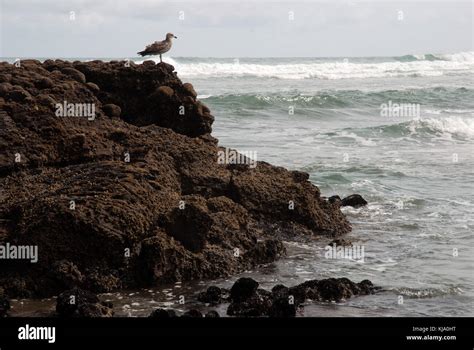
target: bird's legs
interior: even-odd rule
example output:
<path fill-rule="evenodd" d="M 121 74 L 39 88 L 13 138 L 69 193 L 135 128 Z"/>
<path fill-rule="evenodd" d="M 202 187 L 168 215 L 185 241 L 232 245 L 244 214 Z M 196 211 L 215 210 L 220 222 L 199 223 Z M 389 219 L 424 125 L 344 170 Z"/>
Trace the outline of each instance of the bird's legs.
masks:
<path fill-rule="evenodd" d="M 160 63 L 162 63 L 162 55 L 160 53 Z"/>

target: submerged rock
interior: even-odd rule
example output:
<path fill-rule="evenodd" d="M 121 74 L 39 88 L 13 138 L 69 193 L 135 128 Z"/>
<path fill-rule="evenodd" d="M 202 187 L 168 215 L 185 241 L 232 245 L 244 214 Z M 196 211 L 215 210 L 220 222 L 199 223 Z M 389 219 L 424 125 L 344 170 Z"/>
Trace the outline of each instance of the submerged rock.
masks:
<path fill-rule="evenodd" d="M 341 202 L 341 206 L 351 206 L 355 208 L 358 208 L 367 205 L 368 203 L 361 195 L 357 194 L 354 194 L 347 197 L 343 198 Z"/>

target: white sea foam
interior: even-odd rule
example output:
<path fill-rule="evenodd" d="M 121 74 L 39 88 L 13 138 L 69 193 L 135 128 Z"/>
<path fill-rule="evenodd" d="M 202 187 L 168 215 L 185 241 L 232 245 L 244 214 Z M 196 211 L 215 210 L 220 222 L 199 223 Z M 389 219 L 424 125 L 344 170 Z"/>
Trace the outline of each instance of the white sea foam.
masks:
<path fill-rule="evenodd" d="M 441 115 L 442 113 L 449 114 L 455 114 L 470 115 L 474 116 L 474 110 L 472 109 L 443 109 L 437 110 L 439 109 L 433 110 L 429 109 L 425 109 L 424 112 L 427 114 L 437 115 Z"/>
<path fill-rule="evenodd" d="M 474 59 L 474 51 L 468 51 L 464 52 L 461 52 L 449 54 L 413 54 L 412 57 L 413 57 L 417 60 L 423 61 L 428 60 L 440 60 L 460 62 L 472 62 Z"/>
<path fill-rule="evenodd" d="M 437 118 L 418 118 L 410 121 L 407 127 L 413 135 L 427 130 L 445 137 L 457 136 L 470 138 L 474 137 L 474 119 L 470 119 L 451 116 L 453 117 Z"/>
<path fill-rule="evenodd" d="M 467 52 L 462 52 L 450 54 L 446 54 L 436 55 L 435 56 L 441 59 L 458 62 L 473 62 L 474 60 L 474 51 L 469 51 Z"/>
<path fill-rule="evenodd" d="M 174 66 L 182 77 L 244 77 L 248 76 L 266 78 L 289 79 L 293 80 L 304 79 L 332 79 L 397 77 L 420 76 L 440 76 L 448 73 L 468 71 L 474 68 L 474 51 L 447 55 L 439 55 L 439 60 L 423 60 L 421 56 L 418 60 L 407 62 L 394 61 L 370 63 L 336 61 L 322 62 L 317 60 L 313 63 L 306 61 L 299 63 L 297 58 L 294 63 L 245 63 L 243 58 L 240 63 L 226 62 L 228 63 L 208 61 L 186 62 L 168 57 L 163 60 Z M 158 63 L 160 58 L 152 57 L 148 58 Z M 142 63 L 143 59 L 135 62 Z"/>
<path fill-rule="evenodd" d="M 376 142 L 371 139 L 368 139 L 358 135 L 345 131 L 343 131 L 339 134 L 343 137 L 351 138 L 355 140 L 356 142 L 357 143 L 363 146 L 375 146 L 377 145 Z"/>

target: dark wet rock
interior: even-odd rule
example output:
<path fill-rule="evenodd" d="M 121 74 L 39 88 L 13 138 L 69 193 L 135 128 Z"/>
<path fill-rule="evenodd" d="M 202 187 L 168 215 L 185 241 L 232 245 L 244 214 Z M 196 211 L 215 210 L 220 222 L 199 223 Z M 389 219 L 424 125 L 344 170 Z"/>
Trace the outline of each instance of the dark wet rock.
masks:
<path fill-rule="evenodd" d="M 352 242 L 350 240 L 341 238 L 338 238 L 333 240 L 327 245 L 334 246 L 332 245 L 341 246 L 351 246 L 352 244 Z"/>
<path fill-rule="evenodd" d="M 177 317 L 177 315 L 175 311 L 171 309 L 162 309 L 161 308 L 154 310 L 149 316 L 150 318 L 165 319 Z"/>
<path fill-rule="evenodd" d="M 174 94 L 174 90 L 168 86 L 160 86 L 157 90 L 157 94 L 167 98 L 171 98 Z"/>
<path fill-rule="evenodd" d="M 257 242 L 255 246 L 244 254 L 244 259 L 248 259 L 254 261 L 258 264 L 266 264 L 274 261 L 281 257 L 286 255 L 286 250 L 283 244 L 280 240 L 274 239 L 268 239 L 268 240 Z"/>
<path fill-rule="evenodd" d="M 214 286 L 210 286 L 206 291 L 202 292 L 198 295 L 198 301 L 211 304 L 217 304 L 221 302 L 222 292 L 221 288 Z"/>
<path fill-rule="evenodd" d="M 291 172 L 294 180 L 297 182 L 304 182 L 308 180 L 309 179 L 309 175 L 308 173 L 294 170 L 294 171 Z"/>
<path fill-rule="evenodd" d="M 306 299 L 307 295 L 306 291 L 300 291 L 300 294 L 294 292 L 298 289 L 297 287 L 289 288 L 283 285 L 277 285 L 272 288 L 272 305 L 269 311 L 269 317 L 277 317 L 281 318 L 294 317 L 296 316 L 296 312 L 300 304 L 302 304 Z"/>
<path fill-rule="evenodd" d="M 21 102 L 29 98 L 31 98 L 31 94 L 27 91 L 22 88 L 16 87 L 15 87 L 7 93 L 6 98 L 7 100 L 11 100 L 17 102 Z"/>
<path fill-rule="evenodd" d="M 21 65 L 25 66 L 32 65 L 39 65 L 42 63 L 39 60 L 35 59 L 22 59 L 21 61 Z"/>
<path fill-rule="evenodd" d="M 192 309 L 184 313 L 181 317 L 190 318 L 202 318 L 203 316 L 203 314 L 199 311 L 195 309 Z"/>
<path fill-rule="evenodd" d="M 72 289 L 62 293 L 58 296 L 56 306 L 56 311 L 59 317 L 112 317 L 114 313 L 112 307 L 112 303 L 101 302 L 95 294 L 88 291 L 77 288 Z"/>
<path fill-rule="evenodd" d="M 348 299 L 353 295 L 356 290 L 356 284 L 347 279 L 339 279 L 329 278 L 331 279 L 321 280 L 317 285 L 317 289 L 319 294 L 322 301 L 334 301 L 338 302 L 344 299 Z"/>
<path fill-rule="evenodd" d="M 268 291 L 264 289 L 260 288 L 258 288 L 256 292 L 261 295 L 268 298 L 272 298 L 273 296 L 271 291 Z"/>
<path fill-rule="evenodd" d="M 83 317 L 93 318 L 106 317 L 113 317 L 114 313 L 112 307 L 113 306 L 109 303 L 101 302 L 103 303 L 97 303 L 85 304 L 78 308 L 78 316 Z"/>
<path fill-rule="evenodd" d="M 261 317 L 265 316 L 282 318 L 289 317 L 295 317 L 298 309 L 303 307 L 303 303 L 314 302 L 340 302 L 354 296 L 366 295 L 374 293 L 377 288 L 373 286 L 372 282 L 368 280 L 361 281 L 360 283 L 355 283 L 346 278 L 332 278 L 320 280 L 309 280 L 295 286 L 289 288 L 283 285 L 276 285 L 269 291 L 259 288 L 257 282 L 248 278 L 241 278 L 233 285 L 238 287 L 233 291 L 239 290 L 238 297 L 232 297 L 232 287 L 231 292 L 230 303 L 227 309 L 227 315 L 239 317 Z M 201 301 L 205 300 L 203 293 L 200 296 Z"/>
<path fill-rule="evenodd" d="M 362 295 L 366 295 L 373 294 L 378 288 L 373 285 L 373 283 L 369 280 L 364 280 L 360 282 L 357 285 L 359 289 L 358 294 Z"/>
<path fill-rule="evenodd" d="M 103 106 L 102 109 L 107 116 L 112 117 L 119 118 L 121 114 L 121 108 L 118 106 L 114 104 L 107 104 Z"/>
<path fill-rule="evenodd" d="M 55 85 L 54 84 L 53 80 L 47 77 L 44 77 L 40 79 L 34 84 L 39 88 L 42 89 L 46 89 L 51 88 Z"/>
<path fill-rule="evenodd" d="M 229 192 L 230 198 L 242 205 L 248 210 L 261 217 L 271 217 L 274 223 L 291 222 L 300 224 L 319 234 L 340 235 L 350 231 L 350 225 L 339 210 L 322 199 L 318 188 L 314 186 L 308 181 L 296 182 L 292 173 L 282 168 L 276 168 L 264 162 L 259 162 L 257 168 L 241 171 L 246 167 L 228 165 L 233 174 Z M 276 176 L 271 180 L 268 176 L 269 172 Z M 291 190 L 287 185 L 292 182 Z M 325 215 L 318 215 L 323 211 Z M 252 182 L 251 188 L 247 185 Z"/>
<path fill-rule="evenodd" d="M 86 78 L 84 74 L 81 72 L 73 68 L 64 68 L 60 71 L 65 74 L 69 76 L 73 79 L 77 81 L 77 82 L 84 83 L 86 82 Z"/>
<path fill-rule="evenodd" d="M 343 198 L 341 202 L 341 206 L 350 206 L 356 208 L 358 208 L 367 205 L 368 203 L 361 195 L 357 194 L 354 194 L 347 197 Z"/>
<path fill-rule="evenodd" d="M 197 102 L 198 106 L 199 115 L 202 115 L 204 117 L 209 116 L 210 110 L 209 108 L 200 101 Z"/>
<path fill-rule="evenodd" d="M 100 89 L 98 85 L 94 83 L 90 82 L 86 83 L 86 84 L 89 88 L 90 89 L 95 93 L 99 92 Z"/>
<path fill-rule="evenodd" d="M 194 202 L 192 203 L 188 203 L 183 209 L 175 208 L 169 217 L 169 221 L 166 225 L 167 232 L 178 241 L 187 249 L 193 252 L 201 252 L 205 245 L 213 222 L 211 217 L 208 213 L 208 208 L 205 202 Z"/>
<path fill-rule="evenodd" d="M 0 84 L 0 96 L 6 96 L 8 92 L 12 90 L 13 88 L 12 84 L 5 82 L 1 83 Z"/>
<path fill-rule="evenodd" d="M 259 285 L 256 281 L 251 278 L 243 277 L 245 278 L 239 278 L 234 284 L 230 290 L 230 297 L 232 301 L 237 302 L 243 301 L 249 298 L 254 295 L 257 290 Z"/>
<path fill-rule="evenodd" d="M 332 204 L 337 203 L 341 204 L 341 199 L 339 195 L 335 195 L 333 196 L 332 196 L 328 198 L 328 202 Z"/>
<path fill-rule="evenodd" d="M 288 298 L 289 294 L 289 288 L 283 285 L 279 284 L 273 287 L 271 291 L 272 295 L 272 298 L 275 300 L 282 298 Z"/>
<path fill-rule="evenodd" d="M 210 133 L 213 118 L 204 118 L 197 113 L 197 102 L 193 101 L 191 105 L 183 101 L 187 94 L 183 89 L 183 85 L 173 72 L 174 68 L 166 63 L 155 65 L 153 61 L 148 64 L 126 66 L 119 62 L 115 64 L 107 64 L 100 62 L 79 63 L 74 67 L 84 73 L 88 81 L 96 84 L 100 87 L 100 91 L 97 95 L 104 104 L 111 103 L 119 105 L 122 109 L 122 118 L 129 123 L 140 126 L 146 126 L 152 124 L 172 129 L 176 132 L 194 137 Z M 180 114 L 182 106 L 185 106 L 185 114 Z"/>
<path fill-rule="evenodd" d="M 112 273 L 102 273 L 95 271 L 88 271 L 84 279 L 82 286 L 87 289 L 95 293 L 104 293 L 113 291 L 122 287 L 122 282 L 118 276 L 118 272 Z"/>
<path fill-rule="evenodd" d="M 288 297 L 280 297 L 274 300 L 273 299 L 269 312 L 269 316 L 272 317 L 282 318 L 295 317 L 296 315 L 296 305 L 292 299 Z"/>
<path fill-rule="evenodd" d="M 183 105 L 190 105 L 194 104 L 195 100 L 190 96 L 185 96 L 183 99 Z"/>
<path fill-rule="evenodd" d="M 0 318 L 7 316 L 9 309 L 10 311 L 11 305 L 10 307 L 10 302 L 7 296 L 4 292 L 3 288 L 0 287 Z"/>
<path fill-rule="evenodd" d="M 197 94 L 192 84 L 190 83 L 184 83 L 183 86 L 183 88 L 188 95 L 194 98 L 198 97 L 197 96 Z"/>
<path fill-rule="evenodd" d="M 297 286 L 290 288 L 290 294 L 295 294 L 297 297 L 298 305 L 304 297 L 304 301 L 308 299 L 315 301 L 333 301 L 338 302 L 342 300 L 347 299 L 355 295 L 364 295 L 373 293 L 374 289 L 371 282 L 367 280 L 362 281 L 360 284 L 355 283 L 346 278 L 330 278 L 328 279 L 307 281 Z"/>
<path fill-rule="evenodd" d="M 220 316 L 216 311 L 212 310 L 210 311 L 208 311 L 205 315 L 206 318 L 219 318 Z"/>
<path fill-rule="evenodd" d="M 266 316 L 269 314 L 272 303 L 271 293 L 267 292 L 262 294 L 261 290 L 257 290 L 251 295 L 245 299 L 239 299 L 239 301 L 232 301 L 228 307 L 227 311 L 227 315 L 231 316 L 246 317 L 259 317 Z"/>
<path fill-rule="evenodd" d="M 54 108 L 57 102 L 49 95 L 45 94 L 41 94 L 37 96 L 36 99 L 38 102 L 38 103 L 47 107 Z"/>
<path fill-rule="evenodd" d="M 35 61 L 28 62 L 19 69 L 8 63 L 0 63 L 0 105 L 3 113 L 0 122 L 0 240 L 38 246 L 39 260 L 34 265 L 18 261 L 0 261 L 0 283 L 9 297 L 23 296 L 50 297 L 70 288 L 78 287 L 96 292 L 109 291 L 119 288 L 137 288 L 170 282 L 225 277 L 274 261 L 284 254 L 283 243 L 275 234 L 290 227 L 293 235 L 338 235 L 350 232 L 350 225 L 340 210 L 322 199 L 318 188 L 309 182 L 305 173 L 294 172 L 259 161 L 256 168 L 217 163 L 218 140 L 210 135 L 214 118 L 207 107 L 193 98 L 193 92 L 182 84 L 171 65 L 150 63 L 126 66 L 123 62 L 70 62 L 62 60 L 47 60 L 43 63 Z M 97 116 L 92 122 L 84 118 L 55 116 L 55 103 L 94 103 Z M 121 114 L 107 109 L 109 105 L 120 106 Z M 294 201 L 294 211 L 288 208 L 289 201 Z M 181 106 L 186 112 L 180 115 Z"/>
<path fill-rule="evenodd" d="M 258 288 L 259 283 L 250 278 L 243 277 L 245 278 L 240 278 L 235 282 L 230 291 L 230 298 L 231 302 L 227 309 L 227 313 L 229 316 L 250 317 L 259 317 L 268 315 L 272 302 L 272 293 L 268 291 Z"/>
<path fill-rule="evenodd" d="M 317 285 L 318 281 L 316 280 L 311 280 L 289 288 L 288 292 L 288 296 L 291 296 L 297 306 L 303 303 L 307 300 L 311 300 L 318 301 L 319 299 L 319 294 L 317 289 Z"/>
<path fill-rule="evenodd" d="M 71 289 L 75 287 L 81 286 L 84 280 L 84 277 L 75 264 L 69 261 L 65 260 L 61 260 L 54 263 L 51 271 L 53 276 L 58 282 L 60 288 L 67 289 Z"/>
<path fill-rule="evenodd" d="M 141 64 L 144 65 L 146 67 L 152 67 L 156 65 L 156 63 L 152 60 L 146 60 Z"/>

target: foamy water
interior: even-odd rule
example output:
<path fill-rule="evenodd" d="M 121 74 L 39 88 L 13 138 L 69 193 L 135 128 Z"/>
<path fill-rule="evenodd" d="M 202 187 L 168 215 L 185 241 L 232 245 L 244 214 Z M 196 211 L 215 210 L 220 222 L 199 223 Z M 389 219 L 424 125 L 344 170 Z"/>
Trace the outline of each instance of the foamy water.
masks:
<path fill-rule="evenodd" d="M 165 61 L 174 66 L 181 75 L 189 77 L 219 77 L 251 77 L 289 79 L 332 79 L 409 77 L 440 76 L 446 74 L 468 72 L 474 68 L 474 51 L 447 55 L 430 55 L 430 60 L 425 59 L 427 55 L 417 55 L 394 58 L 374 58 L 365 61 L 355 58 L 323 59 L 297 59 L 298 63 L 293 63 L 294 60 L 288 59 L 283 62 L 277 59 L 217 59 L 204 61 L 197 59 L 176 59 L 168 57 Z M 159 59 L 152 57 L 155 62 L 159 62 Z M 143 63 L 143 59 L 136 62 Z"/>
<path fill-rule="evenodd" d="M 179 75 L 186 81 L 192 81 L 216 117 L 213 134 L 219 138 L 220 144 L 258 152 L 258 159 L 278 165 L 309 172 L 311 181 L 319 186 L 323 196 L 361 193 L 370 204 L 363 208 L 343 208 L 354 228 L 346 238 L 365 248 L 364 264 L 346 260 L 329 260 L 324 258 L 325 238 L 287 243 L 288 258 L 247 274 L 263 282 L 263 286 L 270 288 L 277 283 L 292 285 L 311 278 L 345 277 L 358 281 L 367 278 L 384 289 L 376 295 L 352 299 L 336 305 L 314 304 L 305 306 L 305 315 L 316 316 L 449 316 L 474 315 L 474 235 L 474 67 L 473 52 L 439 55 L 425 55 L 384 58 L 349 59 L 346 63 L 338 59 L 255 60 L 247 63 L 243 58 L 237 67 L 231 63 L 193 62 L 176 59 Z M 419 105 L 419 115 L 381 116 L 381 104 L 400 103 Z M 290 105 L 295 113 L 288 113 Z"/>

